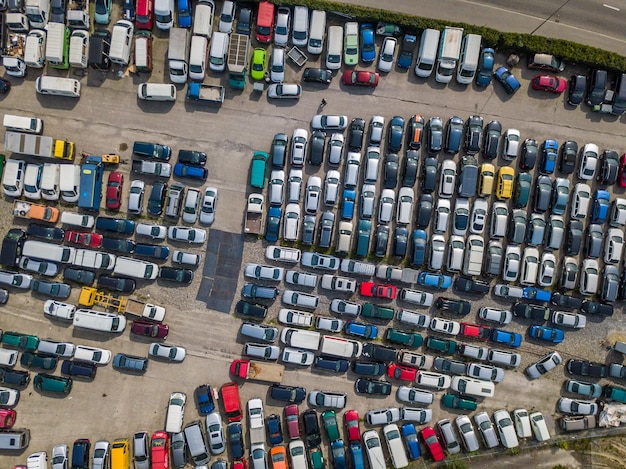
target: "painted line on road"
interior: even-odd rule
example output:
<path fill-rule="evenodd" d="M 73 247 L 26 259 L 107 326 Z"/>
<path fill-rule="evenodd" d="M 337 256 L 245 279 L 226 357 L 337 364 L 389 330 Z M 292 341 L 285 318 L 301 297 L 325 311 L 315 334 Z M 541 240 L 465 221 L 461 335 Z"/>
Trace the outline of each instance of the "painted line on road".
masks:
<path fill-rule="evenodd" d="M 607 4 L 603 4 L 603 6 L 609 9 L 615 10 L 616 11 L 620 11 L 620 8 L 615 7 Z"/>

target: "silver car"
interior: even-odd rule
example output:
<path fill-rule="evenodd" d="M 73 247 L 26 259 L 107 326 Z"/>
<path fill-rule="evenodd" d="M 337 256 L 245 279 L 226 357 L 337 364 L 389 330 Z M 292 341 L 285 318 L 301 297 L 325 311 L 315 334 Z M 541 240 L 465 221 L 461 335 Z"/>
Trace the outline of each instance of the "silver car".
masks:
<path fill-rule="evenodd" d="M 200 223 L 205 224 L 210 224 L 214 223 L 216 206 L 218 198 L 218 192 L 217 188 L 213 187 L 207 187 L 204 191 L 204 195 L 203 200 L 201 206 L 199 219 Z"/>
<path fill-rule="evenodd" d="M 271 173 L 268 188 L 269 201 L 270 205 L 274 205 L 278 206 L 282 205 L 284 198 L 285 175 L 284 171 L 280 170 L 273 170 Z"/>
<path fill-rule="evenodd" d="M 361 191 L 360 210 L 360 214 L 361 218 L 372 219 L 375 208 L 376 190 L 376 186 L 371 184 L 364 184 Z"/>
<path fill-rule="evenodd" d="M 391 189 L 383 189 L 380 199 L 378 217 L 379 223 L 389 223 L 393 217 L 395 200 L 395 192 Z"/>
<path fill-rule="evenodd" d="M 133 437 L 133 455 L 134 459 L 135 469 L 150 469 L 151 465 L 149 455 L 150 457 L 149 448 L 149 437 L 147 432 L 136 432 Z"/>
<path fill-rule="evenodd" d="M 456 417 L 455 422 L 456 424 L 466 451 L 470 452 L 477 451 L 479 448 L 478 440 L 475 433 L 474 429 L 468 416 L 464 415 Z"/>
<path fill-rule="evenodd" d="M 272 266 L 253 263 L 249 263 L 245 265 L 244 275 L 247 277 L 265 280 L 282 281 L 284 273 L 284 269 L 281 267 L 276 267 Z"/>
<path fill-rule="evenodd" d="M 293 168 L 289 171 L 288 188 L 288 203 L 299 203 L 301 196 L 301 192 L 303 177 L 303 172 L 301 169 Z"/>
<path fill-rule="evenodd" d="M 308 178 L 306 190 L 305 209 L 306 214 L 316 214 L 319 208 L 320 199 L 321 195 L 321 178 L 316 176 L 312 176 Z"/>
<path fill-rule="evenodd" d="M 516 281 L 519 275 L 521 260 L 521 250 L 519 246 L 508 245 L 505 251 L 504 264 L 502 276 L 503 280 L 508 281 Z"/>
<path fill-rule="evenodd" d="M 292 137 L 291 162 L 292 166 L 302 167 L 304 164 L 305 158 L 308 139 L 308 131 L 304 129 L 298 128 L 294 130 Z"/>
<path fill-rule="evenodd" d="M 535 213 L 531 213 L 529 221 L 527 235 L 527 241 L 529 245 L 533 246 L 537 246 L 543 244 L 544 237 L 546 228 L 545 216 L 541 214 Z"/>
<path fill-rule="evenodd" d="M 353 189 L 357 186 L 359 179 L 360 168 L 361 160 L 361 154 L 357 152 L 348 152 L 347 156 L 346 167 L 344 177 L 344 183 L 345 187 L 349 189 Z"/>
<path fill-rule="evenodd" d="M 480 412 L 474 416 L 474 421 L 481 435 L 483 442 L 488 449 L 490 449 L 498 446 L 499 442 L 493 425 L 489 416 L 486 412 Z"/>
<path fill-rule="evenodd" d="M 266 360 L 277 360 L 280 355 L 280 347 L 271 345 L 255 343 L 246 343 L 244 346 L 244 355 L 245 355 Z"/>
<path fill-rule="evenodd" d="M 225 450 L 225 442 L 221 416 L 220 416 L 219 412 L 211 412 L 206 418 L 206 428 L 209 439 L 209 445 L 211 453 L 215 455 L 222 454 Z"/>
<path fill-rule="evenodd" d="M 445 239 L 443 235 L 433 235 L 431 242 L 431 250 L 429 258 L 429 265 L 432 270 L 439 270 L 443 267 L 445 248 L 446 244 Z"/>
<path fill-rule="evenodd" d="M 105 469 L 108 467 L 108 463 L 110 450 L 110 442 L 103 440 L 101 440 L 96 442 L 94 446 L 94 450 L 92 458 L 92 469 Z"/>
<path fill-rule="evenodd" d="M 330 138 L 328 149 L 328 163 L 334 166 L 338 166 L 341 162 L 345 139 L 343 133 L 333 133 Z"/>
<path fill-rule="evenodd" d="M 382 116 L 373 116 L 370 122 L 370 126 L 369 141 L 371 144 L 375 144 L 379 145 L 383 139 L 383 135 L 385 123 L 385 118 Z"/>
<path fill-rule="evenodd" d="M 488 209 L 488 202 L 483 198 L 477 198 L 474 202 L 472 209 L 471 216 L 470 228 L 470 233 L 475 234 L 482 234 L 484 230 L 486 224 Z"/>
<path fill-rule="evenodd" d="M 54 446 L 51 453 L 52 469 L 68 469 L 68 461 L 69 449 L 67 445 L 63 444 L 59 444 Z"/>

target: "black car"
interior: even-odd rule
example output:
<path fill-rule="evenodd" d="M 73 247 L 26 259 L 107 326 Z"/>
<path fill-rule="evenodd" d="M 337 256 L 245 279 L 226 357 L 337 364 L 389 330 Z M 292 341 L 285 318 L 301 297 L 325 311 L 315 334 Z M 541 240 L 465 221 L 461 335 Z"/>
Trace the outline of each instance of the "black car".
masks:
<path fill-rule="evenodd" d="M 228 424 L 227 428 L 228 440 L 232 458 L 236 459 L 239 458 L 243 458 L 245 455 L 245 444 L 243 436 L 242 425 L 238 422 L 233 422 Z"/>
<path fill-rule="evenodd" d="M 582 299 L 572 296 L 557 292 L 552 294 L 550 301 L 552 305 L 566 307 L 574 309 L 578 309 L 582 307 L 583 301 Z"/>
<path fill-rule="evenodd" d="M 307 82 L 313 82 L 325 84 L 330 84 L 332 80 L 332 73 L 330 70 L 319 68 L 305 68 L 303 75 L 303 80 Z"/>
<path fill-rule="evenodd" d="M 608 316 L 612 316 L 614 312 L 614 307 L 611 305 L 589 300 L 585 300 L 580 307 L 581 311 L 586 314 L 594 314 Z"/>
<path fill-rule="evenodd" d="M 317 130 L 312 133 L 309 148 L 308 161 L 311 165 L 320 166 L 323 162 L 326 141 L 325 138 L 326 134 L 322 130 Z"/>
<path fill-rule="evenodd" d="M 422 179 L 421 184 L 422 192 L 429 194 L 435 191 L 437 185 L 438 177 L 439 163 L 437 159 L 433 157 L 429 157 L 424 160 L 422 167 Z"/>
<path fill-rule="evenodd" d="M 431 194 L 421 194 L 419 199 L 415 221 L 417 228 L 425 228 L 429 225 L 431 218 L 433 207 L 433 198 Z"/>
<path fill-rule="evenodd" d="M 235 309 L 236 313 L 243 315 L 248 316 L 259 318 L 265 318 L 267 314 L 267 308 L 263 305 L 252 303 L 242 300 L 240 300 L 236 305 Z"/>
<path fill-rule="evenodd" d="M 67 267 L 63 272 L 63 277 L 64 281 L 72 281 L 82 285 L 92 285 L 95 280 L 96 276 L 94 272 L 86 270 Z"/>
<path fill-rule="evenodd" d="M 242 7 L 239 12 L 239 16 L 237 21 L 236 30 L 236 34 L 242 34 L 250 36 L 251 31 L 251 27 L 253 23 L 253 11 L 249 8 Z"/>
<path fill-rule="evenodd" d="M 390 363 L 396 360 L 397 356 L 397 350 L 393 348 L 371 343 L 366 343 L 363 347 L 362 355 L 365 357 L 380 361 L 386 363 Z"/>
<path fill-rule="evenodd" d="M 0 367 L 0 383 L 15 386 L 25 386 L 29 383 L 30 379 L 30 374 L 28 371 L 16 370 L 6 367 Z"/>
<path fill-rule="evenodd" d="M 572 174 L 575 170 L 577 162 L 578 146 L 576 142 L 568 140 L 564 142 L 561 148 L 561 156 L 559 164 L 559 168 L 561 172 L 568 174 Z"/>
<path fill-rule="evenodd" d="M 315 409 L 308 409 L 302 413 L 302 427 L 304 432 L 305 438 L 306 443 L 309 448 L 319 447 L 321 443 L 321 438 L 320 429 L 318 421 L 317 413 Z"/>
<path fill-rule="evenodd" d="M 483 294 L 488 293 L 490 288 L 488 283 L 478 280 L 474 280 L 462 277 L 457 277 L 454 283 L 454 287 L 457 291 L 469 293 L 479 293 Z"/>
<path fill-rule="evenodd" d="M 417 177 L 418 166 L 419 160 L 419 152 L 416 150 L 408 150 L 405 157 L 403 161 L 402 178 L 402 186 L 407 187 L 414 187 Z"/>
<path fill-rule="evenodd" d="M 192 150 L 179 150 L 178 157 L 178 162 L 193 165 L 200 166 L 204 166 L 207 161 L 207 157 L 206 153 Z"/>
<path fill-rule="evenodd" d="M 333 236 L 333 232 L 335 223 L 335 216 L 334 212 L 330 211 L 325 211 L 322 215 L 319 226 L 319 232 L 318 243 L 320 247 L 327 248 L 331 245 Z"/>
<path fill-rule="evenodd" d="M 390 229 L 388 225 L 383 225 L 381 224 L 377 226 L 375 234 L 374 250 L 373 251 L 375 256 L 380 257 L 385 257 L 387 250 L 388 242 L 390 233 Z"/>
<path fill-rule="evenodd" d="M 520 158 L 520 167 L 526 170 L 530 170 L 534 169 L 536 163 L 538 151 L 538 145 L 535 139 L 527 139 L 523 142 Z"/>
<path fill-rule="evenodd" d="M 88 379 L 92 379 L 96 377 L 97 367 L 94 363 L 68 360 L 63 360 L 61 367 L 61 373 L 69 376 L 76 377 L 80 377 Z"/>
<path fill-rule="evenodd" d="M 385 156 L 384 165 L 384 188 L 394 189 L 396 188 L 398 179 L 399 161 L 399 156 L 395 153 L 389 153 Z"/>
<path fill-rule="evenodd" d="M 613 185 L 617 181 L 619 165 L 619 156 L 616 150 L 605 150 L 600 157 L 601 163 L 601 168 L 596 179 L 605 185 Z"/>
<path fill-rule="evenodd" d="M 407 228 L 403 227 L 397 227 L 394 234 L 393 255 L 396 257 L 404 258 L 406 256 L 408 243 L 409 232 Z"/>
<path fill-rule="evenodd" d="M 314 367 L 321 369 L 331 371 L 339 373 L 345 373 L 349 368 L 350 364 L 349 360 L 325 357 L 316 356 L 314 360 Z"/>
<path fill-rule="evenodd" d="M 273 168 L 282 169 L 284 168 L 287 153 L 288 137 L 285 133 L 277 133 L 274 137 L 272 142 L 271 151 L 271 163 Z"/>
<path fill-rule="evenodd" d="M 104 217 L 98 217 L 95 226 L 97 230 L 109 231 L 114 232 L 125 234 L 133 234 L 135 229 L 135 222 L 132 220 Z"/>
<path fill-rule="evenodd" d="M 583 75 L 572 75 L 569 81 L 568 91 L 568 95 L 567 100 L 569 104 L 573 106 L 577 106 L 582 103 L 587 86 L 587 77 Z"/>
<path fill-rule="evenodd" d="M 583 360 L 573 359 L 569 359 L 566 365 L 568 373 L 575 375 L 587 377 L 588 376 L 595 378 L 605 378 L 607 375 L 607 369 L 606 365 L 598 363 L 591 362 Z"/>
<path fill-rule="evenodd" d="M 380 395 L 387 396 L 391 394 L 392 385 L 388 382 L 366 378 L 358 378 L 355 382 L 355 392 L 359 394 Z"/>
<path fill-rule="evenodd" d="M 427 129 L 427 149 L 430 154 L 435 154 L 441 151 L 443 144 L 443 120 L 439 117 L 433 117 L 429 119 Z"/>
<path fill-rule="evenodd" d="M 387 132 L 387 148 L 389 152 L 399 152 L 402 146 L 403 136 L 404 132 L 405 120 L 400 116 L 394 116 L 390 121 L 388 125 Z"/>
<path fill-rule="evenodd" d="M 475 154 L 481 151 L 482 144 L 483 128 L 484 122 L 482 117 L 473 115 L 469 117 L 466 123 L 465 136 L 465 149 L 468 154 Z"/>
<path fill-rule="evenodd" d="M 468 314 L 471 309 L 471 305 L 468 301 L 464 300 L 458 300 L 439 297 L 436 301 L 436 308 L 442 310 L 451 312 L 463 316 Z"/>
<path fill-rule="evenodd" d="M 348 130 L 348 146 L 349 150 L 357 152 L 361 151 L 363 143 L 363 139 L 365 132 L 365 121 L 360 118 L 354 118 L 351 123 Z"/>
<path fill-rule="evenodd" d="M 352 371 L 357 374 L 361 375 L 372 376 L 381 376 L 385 373 L 387 368 L 385 363 L 366 361 L 358 361 L 358 360 L 352 363 Z"/>
<path fill-rule="evenodd" d="M 2 241 L 2 247 L 0 251 L 0 264 L 5 266 L 12 267 L 17 266 L 22 253 L 23 246 L 27 236 L 24 230 L 16 228 L 10 228 Z"/>
<path fill-rule="evenodd" d="M 272 384 L 269 389 L 269 393 L 271 398 L 276 400 L 299 404 L 305 400 L 306 396 L 306 389 L 302 387 L 289 386 L 285 385 L 277 384 Z"/>
<path fill-rule="evenodd" d="M 186 284 L 190 284 L 193 279 L 193 271 L 186 269 L 182 269 L 164 266 L 166 267 L 160 267 L 158 277 L 162 279 L 168 280 L 179 283 Z"/>
<path fill-rule="evenodd" d="M 27 232 L 28 235 L 34 237 L 46 240 L 59 241 L 63 241 L 65 236 L 65 230 L 40 224 L 32 223 L 28 225 Z"/>
<path fill-rule="evenodd" d="M 71 469 L 89 469 L 90 451 L 91 445 L 89 439 L 78 439 L 73 443 L 71 463 Z"/>
<path fill-rule="evenodd" d="M 541 306 L 524 303 L 520 302 L 516 302 L 513 306 L 512 311 L 515 316 L 520 317 L 531 319 L 535 322 L 544 322 L 548 320 L 550 316 L 551 312 L 550 308 Z"/>
<path fill-rule="evenodd" d="M 484 136 L 484 140 L 483 157 L 486 159 L 491 160 L 495 159 L 498 155 L 500 151 L 500 144 L 502 132 L 502 126 L 500 122 L 496 121 L 490 121 L 485 128 Z"/>
<path fill-rule="evenodd" d="M 566 246 L 567 254 L 571 256 L 575 256 L 579 254 L 581 249 L 583 238 L 583 225 L 581 221 L 577 220 L 570 219 L 567 230 L 566 241 Z"/>
<path fill-rule="evenodd" d="M 604 101 L 608 84 L 608 74 L 606 70 L 592 70 L 591 77 L 588 81 L 588 88 L 586 102 L 589 106 L 599 105 Z"/>
<path fill-rule="evenodd" d="M 136 283 L 134 279 L 130 278 L 119 277 L 115 277 L 107 275 L 100 275 L 97 280 L 97 284 L 98 288 L 104 288 L 125 293 L 132 293 L 136 287 Z"/>
<path fill-rule="evenodd" d="M 132 240 L 120 239 L 109 238 L 103 237 L 101 247 L 106 250 L 123 253 L 130 254 L 134 252 L 136 247 L 136 243 Z"/>
<path fill-rule="evenodd" d="M 154 216 L 160 216 L 163 211 L 168 186 L 165 182 L 157 181 L 153 183 L 151 188 L 147 205 L 147 211 L 149 215 Z"/>
<path fill-rule="evenodd" d="M 9 92 L 11 87 L 11 83 L 8 80 L 0 78 L 0 94 L 5 94 Z"/>

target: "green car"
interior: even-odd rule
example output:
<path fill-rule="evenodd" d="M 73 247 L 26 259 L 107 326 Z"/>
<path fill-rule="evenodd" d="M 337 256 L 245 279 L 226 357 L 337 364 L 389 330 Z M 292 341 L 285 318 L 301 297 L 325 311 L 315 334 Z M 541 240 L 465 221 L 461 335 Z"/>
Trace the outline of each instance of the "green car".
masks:
<path fill-rule="evenodd" d="M 4 154 L 0 154 L 0 178 L 2 177 L 5 164 L 5 156 Z"/>
<path fill-rule="evenodd" d="M 465 397 L 460 397 L 453 394 L 446 393 L 442 398 L 442 406 L 452 409 L 460 409 L 472 411 L 477 409 L 477 402 L 473 399 Z"/>
<path fill-rule="evenodd" d="M 322 413 L 322 422 L 330 442 L 337 440 L 340 438 L 338 426 L 335 411 L 329 410 Z"/>
<path fill-rule="evenodd" d="M 326 465 L 323 457 L 321 449 L 318 447 L 314 447 L 309 449 L 310 465 L 311 469 L 326 469 Z"/>
<path fill-rule="evenodd" d="M 72 388 L 72 379 L 64 377 L 45 374 L 44 372 L 36 375 L 33 381 L 34 387 L 38 392 L 43 393 L 61 394 L 65 395 L 69 394 Z"/>
<path fill-rule="evenodd" d="M 524 208 L 528 205 L 532 183 L 532 176 L 526 172 L 522 172 L 517 175 L 514 190 L 513 198 L 514 208 Z"/>
<path fill-rule="evenodd" d="M 23 352 L 20 358 L 20 362 L 23 367 L 28 368 L 38 368 L 46 370 L 54 370 L 57 364 L 57 358 L 48 356 L 43 356 L 35 354 L 28 352 Z"/>
<path fill-rule="evenodd" d="M 37 349 L 39 342 L 39 338 L 35 336 L 14 332 L 7 331 L 2 335 L 1 343 L 7 346 L 24 350 L 25 351 L 34 351 Z"/>
<path fill-rule="evenodd" d="M 344 45 L 344 61 L 347 66 L 357 65 L 359 60 L 359 30 L 358 23 L 354 22 L 349 22 L 345 24 Z"/>
<path fill-rule="evenodd" d="M 441 339 L 437 337 L 427 336 L 425 344 L 426 348 L 445 354 L 451 355 L 455 353 L 457 348 L 457 344 L 454 340 L 446 339 Z"/>
<path fill-rule="evenodd" d="M 267 51 L 262 48 L 255 48 L 253 54 L 251 69 L 251 76 L 253 80 L 264 80 L 266 71 L 267 61 Z"/>
<path fill-rule="evenodd" d="M 362 316 L 376 319 L 387 320 L 391 320 L 394 316 L 394 312 L 393 308 L 383 307 L 375 305 L 371 303 L 365 303 L 362 307 Z"/>
<path fill-rule="evenodd" d="M 385 339 L 390 342 L 411 347 L 420 347 L 423 342 L 422 336 L 418 333 L 414 333 L 408 332 L 393 328 L 388 328 L 385 333 Z"/>

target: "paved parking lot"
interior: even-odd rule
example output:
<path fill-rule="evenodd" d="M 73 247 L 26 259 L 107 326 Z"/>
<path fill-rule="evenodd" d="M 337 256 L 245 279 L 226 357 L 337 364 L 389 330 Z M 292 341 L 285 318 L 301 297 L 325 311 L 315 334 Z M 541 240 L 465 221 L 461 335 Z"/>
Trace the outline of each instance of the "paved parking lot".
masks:
<path fill-rule="evenodd" d="M 142 81 L 166 82 L 163 60 L 167 49 L 165 39 L 157 38 L 154 45 L 155 69 L 151 77 L 88 72 L 80 101 L 35 96 L 33 73 L 21 83 L 16 79 L 11 93 L 0 102 L 0 108 L 7 113 L 34 115 L 45 119 L 45 135 L 76 141 L 78 152 L 102 153 L 117 152 L 129 161 L 133 140 L 152 141 L 170 145 L 175 153 L 180 148 L 199 149 L 208 153 L 209 183 L 220 190 L 215 224 L 209 231 L 208 243 L 199 250 L 207 262 L 196 270 L 193 284 L 184 289 L 160 282 L 141 285 L 135 296 L 166 306 L 171 343 L 185 346 L 189 354 L 182 364 L 151 362 L 148 372 L 142 377 L 121 374 L 107 366 L 92 383 L 75 382 L 71 395 L 63 400 L 40 396 L 30 386 L 22 393 L 16 427 L 30 427 L 33 439 L 28 449 L 19 455 L 0 454 L 0 466 L 7 467 L 24 461 L 28 454 L 86 437 L 93 441 L 131 436 L 137 430 L 155 431 L 164 427 L 167 398 L 172 391 L 185 391 L 189 399 L 185 423 L 199 418 L 191 400 L 195 387 L 204 382 L 216 387 L 228 381 L 228 363 L 241 353 L 243 342 L 236 334 L 242 320 L 224 313 L 239 298 L 238 289 L 245 283 L 237 262 L 262 262 L 265 242 L 241 237 L 251 153 L 256 150 L 268 151 L 274 133 L 291 134 L 296 127 L 307 128 L 323 97 L 329 102 L 323 112 L 368 119 L 374 114 L 409 117 L 416 113 L 429 117 L 480 114 L 487 121 L 497 118 L 505 128 L 519 128 L 522 138 L 575 140 L 580 144 L 595 142 L 603 149 L 613 148 L 623 153 L 623 120 L 588 113 L 586 108 L 571 110 L 561 97 L 552 97 L 528 89 L 533 71 L 515 69 L 516 75 L 522 79 L 522 89 L 510 99 L 497 84 L 484 90 L 453 84 L 447 87 L 415 78 L 414 73 L 391 71 L 375 90 L 356 90 L 340 87 L 337 76 L 328 88 L 304 84 L 304 94 L 298 103 L 275 103 L 253 93 L 251 82 L 242 93 L 227 89 L 225 103 L 218 109 L 184 102 L 182 88 L 175 105 L 137 102 L 136 85 Z M 27 293 L 14 292 L 0 315 L 0 328 L 108 348 L 113 351 L 147 356 L 147 343 L 125 333 L 118 338 L 80 331 L 42 317 L 43 299 Z M 553 348 L 526 339 L 522 345 L 523 365 L 516 371 L 508 371 L 504 381 L 496 386 L 496 396 L 481 403 L 478 410 L 515 409 L 542 410 L 553 432 L 553 417 L 566 371 L 561 367 L 540 379 L 529 383 L 520 370 Z M 573 356 L 605 362 L 622 359 L 607 351 L 607 340 L 624 329 L 622 322 L 623 305 L 619 304 L 613 317 L 600 320 L 591 317 L 585 330 L 566 333 L 565 341 L 556 347 L 566 359 Z M 395 387 L 389 399 L 357 397 L 353 391 L 353 374 L 336 376 L 289 367 L 284 382 L 312 389 L 342 390 L 348 393 L 348 408 L 356 408 L 362 415 L 369 409 L 395 405 Z M 490 296 L 472 298 L 472 313 L 465 319 L 471 322 L 481 305 L 508 307 L 512 303 Z M 267 393 L 264 385 L 249 382 L 242 385 L 242 400 Z M 0 206 L 3 234 L 13 223 L 10 200 L 6 199 Z M 332 297 L 321 290 L 322 300 L 317 312 L 324 315 Z M 523 334 L 530 323 L 516 320 L 508 328 Z M 433 421 L 453 413 L 442 410 L 436 398 Z M 286 81 L 299 81 L 300 72 L 289 65 Z M 304 173 L 323 175 L 323 170 L 307 166 Z M 281 407 L 268 404 L 265 413 L 279 412 Z M 271 309 L 270 317 L 274 319 L 280 306 L 278 301 Z M 69 300 L 76 303 L 79 294 L 76 289 Z M 215 83 L 221 79 L 213 75 L 205 81 Z M 127 200 L 128 174 L 125 184 L 124 208 Z M 124 163 L 119 169 L 126 173 L 131 167 Z M 623 195 L 623 190 L 616 188 L 613 193 Z M 457 296 L 452 290 L 444 295 Z"/>

